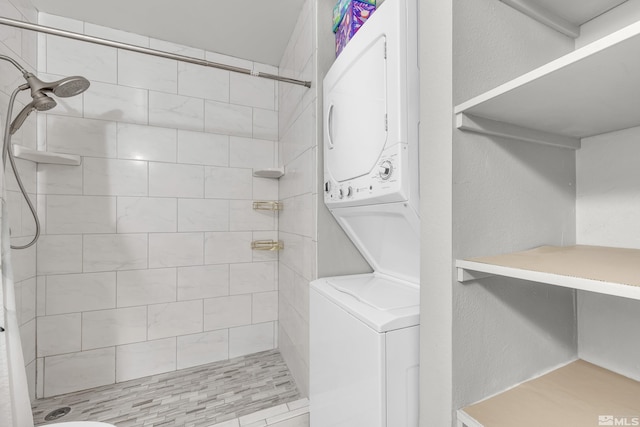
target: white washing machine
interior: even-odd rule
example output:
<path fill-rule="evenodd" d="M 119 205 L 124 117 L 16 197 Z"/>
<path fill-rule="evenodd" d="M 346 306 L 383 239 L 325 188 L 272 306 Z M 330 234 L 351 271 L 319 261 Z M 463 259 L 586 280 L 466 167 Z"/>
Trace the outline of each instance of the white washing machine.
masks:
<path fill-rule="evenodd" d="M 418 425 L 419 343 L 419 305 L 419 288 L 413 284 L 368 274 L 364 275 L 335 277 L 313 281 L 310 295 L 311 350 L 310 365 L 311 389 L 310 406 L 311 427 L 401 427 Z"/>
<path fill-rule="evenodd" d="M 374 270 L 371 274 L 322 278 L 312 282 L 310 296 L 310 427 L 414 427 L 418 426 L 419 308 L 420 238 L 418 157 L 419 77 L 417 62 L 417 0 L 385 0 L 344 49 L 324 79 L 324 201 L 335 218 Z"/>

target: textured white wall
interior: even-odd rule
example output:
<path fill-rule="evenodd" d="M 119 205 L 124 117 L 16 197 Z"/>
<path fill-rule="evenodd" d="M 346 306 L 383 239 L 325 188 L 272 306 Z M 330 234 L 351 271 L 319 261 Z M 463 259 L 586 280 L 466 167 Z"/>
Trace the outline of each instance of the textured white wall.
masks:
<path fill-rule="evenodd" d="M 640 127 L 629 129 L 583 139 L 581 148 L 577 153 L 577 242 L 583 244 L 624 247 L 640 249 L 640 168 L 638 168 Z M 578 292 L 578 344 L 580 357 L 584 359 L 627 376 L 640 380 L 640 367 L 637 362 L 640 352 L 640 331 L 637 327 L 640 321 L 640 301 L 600 295 L 587 292 Z"/>
<path fill-rule="evenodd" d="M 457 258 L 522 250 L 544 244 L 572 244 L 575 240 L 575 159 L 572 151 L 484 136 L 454 130 L 453 149 L 453 256 Z M 463 285 L 453 281 L 453 410 L 493 394 L 577 357 L 574 292 L 538 284 L 494 277 Z M 459 103 L 573 50 L 573 41 L 527 17 L 500 2 L 489 0 L 465 0 L 454 2 L 453 85 L 455 103 Z"/>

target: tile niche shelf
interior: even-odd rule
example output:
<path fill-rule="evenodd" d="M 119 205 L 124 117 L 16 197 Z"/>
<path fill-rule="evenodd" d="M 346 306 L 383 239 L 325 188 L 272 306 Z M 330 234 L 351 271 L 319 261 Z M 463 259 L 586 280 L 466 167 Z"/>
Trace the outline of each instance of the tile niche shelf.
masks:
<path fill-rule="evenodd" d="M 458 427 L 531 427 L 550 426 L 579 427 L 605 425 L 635 425 L 640 418 L 638 414 L 638 397 L 640 393 L 640 382 L 634 380 L 581 360 L 577 360 L 490 398 L 457 411 Z M 610 420 L 614 421 L 617 417 L 619 424 L 603 424 Z"/>
<path fill-rule="evenodd" d="M 479 257 L 466 260 L 457 260 L 456 264 L 459 282 L 471 281 L 494 275 L 514 278 L 626 298 L 640 300 L 640 250 L 634 249 L 579 245 L 565 247 L 545 246 L 525 251 L 493 256 Z"/>
<path fill-rule="evenodd" d="M 62 165 L 77 166 L 81 164 L 81 157 L 77 155 L 66 154 L 43 151 L 34 150 L 27 147 L 15 144 L 12 144 L 13 152 L 14 157 L 25 160 L 32 161 L 36 163 L 41 163 Z"/>
<path fill-rule="evenodd" d="M 579 149 L 581 138 L 633 127 L 640 125 L 640 57 L 640 21 L 611 34 L 456 106 L 454 110 L 457 129 L 574 149 Z"/>

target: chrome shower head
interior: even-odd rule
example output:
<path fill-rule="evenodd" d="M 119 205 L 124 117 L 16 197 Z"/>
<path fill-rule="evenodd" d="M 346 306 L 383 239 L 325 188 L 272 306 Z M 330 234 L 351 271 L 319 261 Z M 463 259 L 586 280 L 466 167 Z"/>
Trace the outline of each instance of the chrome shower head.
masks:
<path fill-rule="evenodd" d="M 24 76 L 31 91 L 31 96 L 35 98 L 36 94 L 42 93 L 44 91 L 51 91 L 55 95 L 59 97 L 69 97 L 77 95 L 87 90 L 90 84 L 86 78 L 79 76 L 74 76 L 68 77 L 52 82 L 44 82 L 31 73 L 26 73 Z"/>
<path fill-rule="evenodd" d="M 90 85 L 89 81 L 85 78 L 81 76 L 69 76 L 51 84 L 56 84 L 52 91 L 56 96 L 61 97 L 69 97 L 77 95 L 87 90 Z"/>
<path fill-rule="evenodd" d="M 27 118 L 30 113 L 35 110 L 40 111 L 45 111 L 54 108 L 57 104 L 55 100 L 43 93 L 39 92 L 32 96 L 33 98 L 32 102 L 26 105 L 20 112 L 13 121 L 10 126 L 10 134 L 12 135 L 20 128 Z"/>
<path fill-rule="evenodd" d="M 38 93 L 33 96 L 33 100 L 30 104 L 35 110 L 40 111 L 45 111 L 54 108 L 57 104 L 55 100 L 43 93 Z"/>

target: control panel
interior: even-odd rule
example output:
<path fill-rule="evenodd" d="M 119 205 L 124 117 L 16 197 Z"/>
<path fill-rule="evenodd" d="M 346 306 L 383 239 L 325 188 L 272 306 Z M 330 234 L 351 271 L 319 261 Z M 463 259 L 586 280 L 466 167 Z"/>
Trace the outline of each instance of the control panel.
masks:
<path fill-rule="evenodd" d="M 323 187 L 325 204 L 330 207 L 335 206 L 354 206 L 375 203 L 388 203 L 408 200 L 408 179 L 406 175 L 408 150 L 406 144 L 397 144 L 384 150 L 372 169 L 367 174 L 342 181 L 336 181 L 329 171 L 325 170 L 325 178 Z"/>

